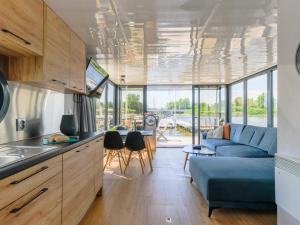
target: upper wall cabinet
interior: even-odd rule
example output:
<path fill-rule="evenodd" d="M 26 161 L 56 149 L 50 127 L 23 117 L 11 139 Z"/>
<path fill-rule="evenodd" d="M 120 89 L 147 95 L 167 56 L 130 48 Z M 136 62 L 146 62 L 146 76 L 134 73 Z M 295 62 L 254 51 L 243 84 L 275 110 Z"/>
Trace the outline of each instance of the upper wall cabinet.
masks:
<path fill-rule="evenodd" d="M 70 49 L 70 88 L 73 90 L 81 92 L 85 92 L 86 85 L 85 84 L 86 61 L 86 48 L 85 44 L 75 33 L 71 32 Z"/>
<path fill-rule="evenodd" d="M 43 55 L 43 0 L 0 0 L 0 52 L 9 55 Z"/>
<path fill-rule="evenodd" d="M 50 8 L 45 5 L 44 14 L 44 34 L 43 57 L 29 56 L 31 57 L 9 57 L 9 71 L 8 80 L 26 82 L 41 87 L 61 92 L 68 93 L 76 92 L 85 93 L 86 45 Z"/>
<path fill-rule="evenodd" d="M 48 82 L 53 82 L 63 86 L 67 88 L 69 87 L 69 81 L 70 65 L 69 67 L 70 59 L 70 45 L 71 31 L 65 23 L 49 8 L 45 6 L 45 31 L 44 54 L 44 79 Z"/>

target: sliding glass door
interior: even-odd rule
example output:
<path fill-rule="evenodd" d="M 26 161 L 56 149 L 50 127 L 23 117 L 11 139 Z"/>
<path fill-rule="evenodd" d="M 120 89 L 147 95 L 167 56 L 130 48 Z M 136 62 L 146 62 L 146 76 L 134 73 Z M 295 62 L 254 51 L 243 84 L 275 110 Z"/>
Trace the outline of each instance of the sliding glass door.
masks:
<path fill-rule="evenodd" d="M 135 123 L 137 127 L 137 129 L 143 129 L 143 118 L 144 106 L 143 108 L 144 101 L 143 103 L 144 95 L 144 88 L 142 87 L 121 87 L 120 90 L 120 121 L 122 125 L 125 125 L 128 129 L 132 129 Z"/>
<path fill-rule="evenodd" d="M 200 138 L 201 134 L 201 131 L 206 131 L 211 130 L 224 123 L 225 122 L 226 108 L 226 91 L 225 87 L 202 87 L 197 86 L 193 88 L 193 106 L 194 104 L 193 113 L 193 144 L 200 144 L 201 140 Z"/>
<path fill-rule="evenodd" d="M 158 146 L 163 147 L 175 147 L 187 145 L 192 144 L 192 86 L 176 86 L 147 86 L 147 112 L 151 112 L 157 115 L 159 119 L 157 133 L 157 142 Z"/>

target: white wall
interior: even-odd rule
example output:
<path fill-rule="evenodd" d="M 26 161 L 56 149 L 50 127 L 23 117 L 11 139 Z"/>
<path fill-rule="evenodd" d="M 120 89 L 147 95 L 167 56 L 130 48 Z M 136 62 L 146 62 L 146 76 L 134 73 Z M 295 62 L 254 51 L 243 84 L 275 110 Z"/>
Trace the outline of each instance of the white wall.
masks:
<path fill-rule="evenodd" d="M 295 65 L 295 56 L 297 47 L 300 42 L 300 0 L 278 0 L 279 7 L 278 36 L 278 153 L 282 155 L 287 155 L 287 156 L 300 158 L 300 76 L 297 71 Z M 292 225 L 300 224 L 289 212 L 278 206 L 278 225 Z M 277 193 L 285 194 L 283 187 L 279 190 L 276 190 Z M 295 199 L 284 199 L 288 201 L 295 201 Z M 278 182 L 278 178 L 276 175 L 276 182 Z M 288 182 L 283 185 L 290 185 Z"/>
<path fill-rule="evenodd" d="M 297 71 L 295 65 L 295 56 L 297 47 L 300 42 L 300 0 L 279 0 L 279 14 L 278 45 L 278 124 L 278 152 L 300 158 L 300 76 Z"/>

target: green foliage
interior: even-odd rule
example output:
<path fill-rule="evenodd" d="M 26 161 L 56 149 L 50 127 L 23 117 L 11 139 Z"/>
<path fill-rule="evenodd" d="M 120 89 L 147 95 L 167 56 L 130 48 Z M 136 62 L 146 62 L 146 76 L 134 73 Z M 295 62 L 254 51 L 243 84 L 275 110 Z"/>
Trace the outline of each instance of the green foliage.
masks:
<path fill-rule="evenodd" d="M 167 109 L 191 109 L 192 107 L 191 108 L 191 103 L 189 98 L 180 98 L 178 101 L 174 102 L 168 102 L 167 105 Z"/>
<path fill-rule="evenodd" d="M 140 96 L 136 94 L 128 94 L 127 97 L 127 102 L 128 112 L 130 113 L 141 114 L 143 111 L 143 105 L 141 101 L 140 103 Z M 126 102 L 123 102 L 122 105 L 122 106 L 124 110 L 126 106 Z"/>

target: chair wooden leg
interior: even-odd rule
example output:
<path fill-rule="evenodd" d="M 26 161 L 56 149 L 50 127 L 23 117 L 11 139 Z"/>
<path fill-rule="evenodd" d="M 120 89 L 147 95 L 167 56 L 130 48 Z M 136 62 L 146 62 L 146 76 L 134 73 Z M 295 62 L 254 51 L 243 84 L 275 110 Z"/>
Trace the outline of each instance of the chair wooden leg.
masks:
<path fill-rule="evenodd" d="M 124 164 L 125 166 L 126 164 L 126 153 L 124 157 L 122 149 L 120 152 L 122 160 L 123 160 Z"/>
<path fill-rule="evenodd" d="M 189 153 L 186 153 L 186 155 L 184 165 L 184 170 L 185 170 L 187 162 L 188 161 Z"/>
<path fill-rule="evenodd" d="M 149 149 L 146 149 L 146 150 L 148 157 L 150 167 L 151 171 L 153 171 L 152 162 L 151 155 L 150 157 Z"/>
<path fill-rule="evenodd" d="M 144 156 L 140 151 L 139 154 L 141 156 L 141 160 L 142 160 L 143 167 L 145 167 Z"/>
<path fill-rule="evenodd" d="M 105 164 L 103 169 L 104 171 L 108 163 L 111 153 L 110 150 L 107 155 L 106 163 Z"/>
<path fill-rule="evenodd" d="M 127 161 L 124 171 L 124 175 L 126 171 L 126 170 L 129 165 L 130 159 L 131 161 L 132 151 L 130 151 Z"/>
<path fill-rule="evenodd" d="M 143 161 L 143 159 L 140 151 L 138 151 L 139 159 L 142 171 L 143 175 L 144 174 Z"/>
<path fill-rule="evenodd" d="M 119 162 L 119 168 L 120 166 L 121 175 L 123 173 L 122 168 L 121 161 L 120 152 L 118 151 L 117 153 Z"/>

